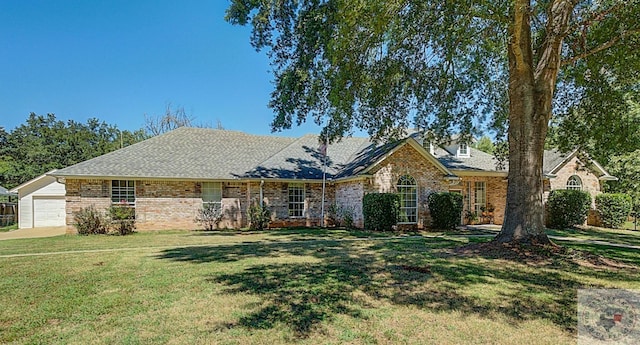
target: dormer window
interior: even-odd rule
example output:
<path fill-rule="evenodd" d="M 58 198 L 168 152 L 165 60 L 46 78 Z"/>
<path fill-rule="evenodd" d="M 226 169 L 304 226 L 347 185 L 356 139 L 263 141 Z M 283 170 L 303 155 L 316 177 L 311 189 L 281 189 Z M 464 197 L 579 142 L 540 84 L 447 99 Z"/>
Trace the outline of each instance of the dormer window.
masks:
<path fill-rule="evenodd" d="M 457 156 L 460 157 L 470 157 L 470 153 L 468 145 L 465 143 L 460 143 L 458 146 Z"/>
<path fill-rule="evenodd" d="M 431 155 L 435 155 L 435 146 L 431 143 L 429 143 L 429 151 Z"/>

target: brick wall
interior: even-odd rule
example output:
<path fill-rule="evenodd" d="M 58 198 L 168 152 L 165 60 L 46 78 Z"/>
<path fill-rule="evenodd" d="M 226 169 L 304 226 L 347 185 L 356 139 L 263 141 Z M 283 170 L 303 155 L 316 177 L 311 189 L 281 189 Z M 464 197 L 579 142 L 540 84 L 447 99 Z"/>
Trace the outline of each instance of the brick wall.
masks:
<path fill-rule="evenodd" d="M 303 217 L 297 218 L 293 218 L 289 217 L 288 205 L 289 199 L 288 189 L 289 183 L 285 182 L 265 182 L 263 186 L 263 191 L 264 203 L 268 206 L 272 213 L 272 220 L 271 227 L 300 226 L 321 226 L 322 200 L 322 184 L 320 180 L 318 183 L 304 183 L 305 199 Z M 331 183 L 327 183 L 325 189 L 325 217 L 327 208 L 335 199 L 335 186 Z M 259 184 L 255 184 L 255 193 L 252 193 L 252 199 L 259 200 Z"/>
<path fill-rule="evenodd" d="M 364 183 L 363 179 L 358 181 L 353 181 L 349 182 L 337 183 L 335 187 L 335 201 L 341 206 L 349 209 L 353 212 L 354 226 L 361 228 L 364 227 L 362 207 L 362 202 L 364 194 Z"/>
<path fill-rule="evenodd" d="M 582 180 L 582 190 L 590 193 L 592 197 L 592 207 L 595 207 L 595 196 L 601 192 L 601 186 L 599 178 L 579 160 L 577 156 L 574 157 L 568 162 L 556 173 L 556 177 L 549 179 L 550 190 L 561 189 L 566 189 L 567 181 L 571 176 L 576 175 Z M 550 191 L 547 191 L 544 196 L 544 200 L 546 200 Z"/>
<path fill-rule="evenodd" d="M 397 184 L 400 177 L 404 175 L 410 175 L 415 179 L 418 186 L 418 223 L 410 227 L 425 228 L 431 226 L 431 218 L 427 201 L 428 195 L 434 192 L 448 191 L 448 184 L 444 179 L 444 174 L 432 163 L 425 158 L 411 146 L 405 145 L 388 157 L 372 170 L 373 176 L 369 183 L 364 183 L 364 192 L 367 193 L 379 192 L 377 193 L 397 192 Z"/>
<path fill-rule="evenodd" d="M 136 217 L 138 230 L 183 229 L 197 229 L 201 227 L 193 221 L 202 205 L 201 182 L 193 181 L 172 181 L 138 180 L 135 182 L 136 194 Z M 303 217 L 294 219 L 288 216 L 288 183 L 274 182 L 266 182 L 263 186 L 263 196 L 265 205 L 272 211 L 273 226 L 320 226 L 322 195 L 322 183 L 305 183 L 305 211 Z M 70 234 L 76 230 L 72 225 L 74 214 L 81 209 L 93 205 L 100 210 L 104 210 L 111 205 L 111 180 L 66 179 L 67 197 L 66 216 Z M 224 182 L 222 192 L 222 205 L 225 216 L 219 227 L 224 228 L 239 228 L 248 226 L 248 209 L 252 203 L 260 203 L 260 182 Z M 335 195 L 333 185 L 327 182 L 325 196 L 325 208 L 333 202 Z"/>

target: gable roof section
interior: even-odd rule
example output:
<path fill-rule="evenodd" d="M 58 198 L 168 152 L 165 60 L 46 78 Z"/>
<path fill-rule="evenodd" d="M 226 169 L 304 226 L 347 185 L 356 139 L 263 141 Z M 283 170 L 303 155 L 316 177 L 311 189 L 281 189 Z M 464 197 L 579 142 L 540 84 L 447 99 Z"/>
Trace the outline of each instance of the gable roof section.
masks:
<path fill-rule="evenodd" d="M 328 145 L 326 158 L 319 150 L 318 135 L 308 134 L 296 140 L 278 152 L 258 164 L 252 169 L 246 172 L 237 174 L 237 178 L 269 178 L 292 179 L 322 179 L 323 173 L 323 166 L 326 162 L 326 178 L 336 178 L 349 163 L 352 157 L 364 147 L 370 143 L 368 139 L 350 137 L 344 138 L 339 142 Z"/>
<path fill-rule="evenodd" d="M 58 171 L 54 169 L 44 174 L 34 178 L 15 187 L 8 191 L 9 194 L 16 194 L 20 192 L 20 190 L 24 188 L 40 182 L 44 179 L 47 178 L 51 179 L 50 175 L 51 176 L 54 175 Z"/>
<path fill-rule="evenodd" d="M 557 172 L 579 153 L 579 151 L 575 150 L 571 152 L 564 153 L 554 150 L 544 150 L 543 173 L 548 177 L 554 177 Z M 618 178 L 609 174 L 599 163 L 591 158 L 587 155 L 585 155 L 592 165 L 593 169 L 596 173 L 600 174 L 599 179 L 602 180 L 609 180 L 611 181 L 618 180 Z"/>
<path fill-rule="evenodd" d="M 347 168 L 343 171 L 339 177 L 348 177 L 358 175 L 367 174 L 376 166 L 392 155 L 402 147 L 409 145 L 448 177 L 453 178 L 456 176 L 437 159 L 423 148 L 414 138 L 408 137 L 406 139 L 378 146 L 370 145 L 363 150 L 359 154 Z"/>

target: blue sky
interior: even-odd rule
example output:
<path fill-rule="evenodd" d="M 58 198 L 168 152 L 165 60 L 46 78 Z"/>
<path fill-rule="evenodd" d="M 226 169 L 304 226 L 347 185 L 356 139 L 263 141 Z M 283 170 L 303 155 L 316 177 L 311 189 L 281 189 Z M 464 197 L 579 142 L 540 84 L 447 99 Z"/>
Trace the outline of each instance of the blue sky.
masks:
<path fill-rule="evenodd" d="M 113 0 L 106 1 L 68 0 L 43 1 L 25 0 L 7 0 L 0 3 L 0 126 L 9 130 L 23 123 L 31 111 L 40 114 L 53 113 L 61 120 L 73 119 L 83 122 L 92 117 L 96 117 L 120 128 L 134 130 L 144 126 L 144 115 L 162 115 L 168 103 L 182 107 L 200 123 L 215 125 L 219 119 L 225 128 L 257 134 L 269 134 L 273 112 L 267 106 L 272 88 L 272 76 L 265 52 L 257 53 L 249 43 L 250 28 L 231 25 L 223 20 L 228 1 L 219 0 L 155 1 Z M 292 136 L 319 132 L 319 127 L 310 123 L 278 134 Z"/>

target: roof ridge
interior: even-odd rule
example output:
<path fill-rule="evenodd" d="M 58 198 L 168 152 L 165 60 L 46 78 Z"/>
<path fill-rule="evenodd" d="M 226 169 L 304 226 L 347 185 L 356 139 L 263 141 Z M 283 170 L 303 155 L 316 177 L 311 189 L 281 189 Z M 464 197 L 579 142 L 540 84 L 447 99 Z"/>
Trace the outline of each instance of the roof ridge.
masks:
<path fill-rule="evenodd" d="M 301 140 L 307 135 L 303 135 L 302 137 L 296 137 L 298 138 L 290 137 L 276 137 L 279 138 L 287 138 L 296 139 L 284 146 L 262 161 L 258 163 L 257 164 L 253 169 L 255 169 L 260 166 L 262 165 L 272 158 L 285 150 Z"/>

